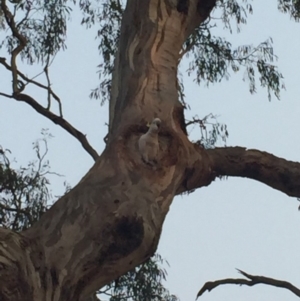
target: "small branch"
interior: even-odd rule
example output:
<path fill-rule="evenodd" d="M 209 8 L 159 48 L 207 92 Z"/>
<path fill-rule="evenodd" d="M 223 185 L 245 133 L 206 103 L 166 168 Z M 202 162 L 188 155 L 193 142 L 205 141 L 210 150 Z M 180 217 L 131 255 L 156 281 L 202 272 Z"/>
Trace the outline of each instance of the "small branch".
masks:
<path fill-rule="evenodd" d="M 198 124 L 203 128 L 205 128 L 204 121 L 205 123 L 206 117 L 202 118 L 204 119 L 194 118 L 193 116 L 193 120 L 189 121 L 188 121 L 185 123 L 186 127 L 187 127 L 194 124 Z"/>
<path fill-rule="evenodd" d="M 241 270 L 237 269 L 241 274 L 250 280 L 245 279 L 241 278 L 234 279 L 232 278 L 223 279 L 215 281 L 206 282 L 199 292 L 198 293 L 196 299 L 201 296 L 204 292 L 212 290 L 220 285 L 227 284 L 231 284 L 253 286 L 257 284 L 264 284 L 281 288 L 284 288 L 290 291 L 296 295 L 296 296 L 300 297 L 300 289 L 296 287 L 290 283 L 286 281 L 279 280 L 267 277 L 261 276 L 257 276 L 251 275 Z"/>
<path fill-rule="evenodd" d="M 21 213 L 25 215 L 28 215 L 28 212 L 20 208 L 13 208 L 8 206 L 2 205 L 4 204 L 0 203 L 0 208 L 4 210 L 12 212 L 16 212 L 17 214 L 17 212 Z"/>
<path fill-rule="evenodd" d="M 205 129 L 205 124 L 214 124 L 210 122 L 208 122 L 209 119 L 213 119 L 217 121 L 217 117 L 219 116 L 214 115 L 211 113 L 209 113 L 209 114 L 203 117 L 202 119 L 198 118 L 198 116 L 197 115 L 193 117 L 193 120 L 186 121 L 186 127 L 187 127 L 194 124 L 198 124 L 203 128 Z"/>
<path fill-rule="evenodd" d="M 181 61 L 181 60 L 186 53 L 187 53 L 195 46 L 195 42 L 190 44 L 185 48 L 184 49 L 182 48 L 180 53 L 179 54 L 179 61 Z"/>
<path fill-rule="evenodd" d="M 25 8 L 27 9 L 27 11 L 24 18 L 18 23 L 16 27 L 19 28 L 20 28 L 20 27 L 22 24 L 23 23 L 28 19 L 29 14 L 31 10 L 31 8 L 32 2 L 27 1 L 27 3 L 25 4 L 27 4 Z"/>
<path fill-rule="evenodd" d="M 63 117 L 62 109 L 62 105 L 59 97 L 56 96 L 53 92 L 51 88 L 51 85 L 49 73 L 49 65 L 51 64 L 50 62 L 50 58 L 48 55 L 46 66 L 45 64 L 44 70 L 45 76 L 46 74 L 47 85 L 46 90 L 47 88 L 47 96 L 48 104 L 47 109 L 50 110 L 51 102 L 51 94 L 58 103 L 59 109 L 60 118 L 61 117 Z"/>
<path fill-rule="evenodd" d="M 51 105 L 51 101 L 50 86 L 51 86 L 50 79 L 48 71 L 48 61 L 45 67 L 44 66 L 44 71 L 45 73 L 48 86 L 47 100 L 48 102 L 47 110 L 50 110 Z M 60 101 L 59 103 L 60 107 L 59 105 L 60 116 L 62 117 L 61 105 Z"/>
<path fill-rule="evenodd" d="M 1 0 L 1 8 L 4 14 L 6 21 L 12 32 L 13 36 L 17 39 L 19 43 L 17 47 L 12 51 L 11 58 L 11 63 L 12 79 L 13 77 L 12 83 L 13 93 L 15 94 L 20 92 L 18 86 L 18 74 L 16 62 L 16 59 L 19 54 L 26 46 L 27 42 L 26 38 L 22 35 L 20 33 L 17 28 L 16 24 L 14 20 L 14 16 L 12 14 L 9 10 L 5 2 L 5 0 Z"/>
<path fill-rule="evenodd" d="M 45 108 L 42 106 L 30 96 L 26 94 L 18 94 L 11 97 L 18 101 L 22 101 L 28 104 L 37 111 L 37 112 L 46 117 L 56 124 L 60 125 L 63 128 L 73 136 L 81 143 L 83 147 L 92 157 L 95 161 L 96 161 L 99 156 L 95 149 L 93 149 L 86 138 L 86 136 L 75 128 L 62 117 L 58 116 Z"/>
<path fill-rule="evenodd" d="M 0 92 L 0 96 L 3 96 L 9 98 L 13 98 L 13 96 L 2 92 Z"/>

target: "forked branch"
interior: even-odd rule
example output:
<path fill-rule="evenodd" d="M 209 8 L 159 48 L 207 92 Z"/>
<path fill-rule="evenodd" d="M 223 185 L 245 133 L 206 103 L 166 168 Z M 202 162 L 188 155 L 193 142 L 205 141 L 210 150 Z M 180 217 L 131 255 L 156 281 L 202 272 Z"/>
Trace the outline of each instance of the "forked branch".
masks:
<path fill-rule="evenodd" d="M 240 273 L 248 279 L 240 278 L 235 278 L 237 279 L 230 278 L 213 281 L 207 282 L 204 285 L 200 290 L 197 295 L 196 299 L 201 296 L 204 292 L 213 290 L 214 289 L 220 285 L 227 284 L 231 284 L 253 286 L 257 284 L 264 284 L 281 288 L 284 288 L 290 291 L 296 295 L 296 296 L 300 297 L 300 289 L 296 287 L 290 283 L 286 281 L 279 280 L 267 277 L 261 276 L 251 275 L 241 270 L 237 269 Z"/>
<path fill-rule="evenodd" d="M 42 84 L 36 81 L 31 78 L 29 78 L 21 72 L 18 69 L 16 74 L 26 82 L 25 86 L 26 85 L 30 83 L 34 85 L 47 91 L 48 95 L 48 105 L 47 109 L 50 109 L 50 102 L 49 97 L 52 97 L 58 102 L 59 106 L 60 117 L 63 117 L 61 101 L 57 94 L 55 94 L 51 88 L 50 81 L 48 73 L 48 65 L 46 65 L 43 72 L 45 72 L 47 81 L 48 82 L 48 86 Z M 12 71 L 12 67 L 7 63 L 5 58 L 4 57 L 0 57 L 0 64 L 2 64 L 7 70 Z"/>

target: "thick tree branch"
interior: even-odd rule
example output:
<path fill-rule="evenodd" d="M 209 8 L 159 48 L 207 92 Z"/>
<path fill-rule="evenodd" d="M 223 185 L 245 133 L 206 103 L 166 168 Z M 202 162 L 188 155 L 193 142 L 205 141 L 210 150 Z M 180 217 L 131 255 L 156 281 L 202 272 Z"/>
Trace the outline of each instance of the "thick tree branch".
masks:
<path fill-rule="evenodd" d="M 37 111 L 37 112 L 46 117 L 56 124 L 60 126 L 68 132 L 73 136 L 81 143 L 83 147 L 92 157 L 95 161 L 96 161 L 99 156 L 95 149 L 93 149 L 91 145 L 89 143 L 85 135 L 72 126 L 70 123 L 63 118 L 53 113 L 42 106 L 30 96 L 26 94 L 17 94 L 12 97 L 18 101 L 22 101 L 28 104 Z"/>
<path fill-rule="evenodd" d="M 251 275 L 245 272 L 238 269 L 239 272 L 250 280 L 245 279 L 241 278 L 234 279 L 232 278 L 223 279 L 215 281 L 206 282 L 199 292 L 198 293 L 196 299 L 201 296 L 204 292 L 212 290 L 220 285 L 227 284 L 236 284 L 241 286 L 242 285 L 253 286 L 257 284 L 264 284 L 282 288 L 284 288 L 290 291 L 296 295 L 296 296 L 300 297 L 300 289 L 296 287 L 290 283 L 286 281 L 279 280 L 267 277 Z"/>
<path fill-rule="evenodd" d="M 260 181 L 260 182 L 264 183 L 273 188 L 281 191 L 292 197 L 300 197 L 300 163 L 290 161 L 280 158 L 268 153 L 257 150 L 240 147 L 229 147 L 225 148 L 221 148 L 211 149 L 206 151 L 210 159 L 213 172 L 218 176 L 226 176 L 245 177 Z"/>

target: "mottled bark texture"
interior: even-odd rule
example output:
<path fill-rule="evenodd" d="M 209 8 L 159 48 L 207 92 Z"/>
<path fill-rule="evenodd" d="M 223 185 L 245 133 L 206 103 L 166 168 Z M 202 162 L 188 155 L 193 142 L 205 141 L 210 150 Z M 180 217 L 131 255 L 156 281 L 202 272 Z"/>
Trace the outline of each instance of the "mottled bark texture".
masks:
<path fill-rule="evenodd" d="M 248 149 L 240 147 L 229 147 L 225 148 L 218 148 L 206 151 L 211 162 L 211 167 L 217 176 L 223 176 L 221 175 L 240 177 L 245 177 L 260 181 L 275 189 L 279 190 L 290 196 L 299 197 L 300 193 L 300 163 L 286 160 L 275 156 L 266 152 L 252 149 Z"/>
<path fill-rule="evenodd" d="M 290 182 L 283 175 L 278 177 L 270 184 L 268 177 L 273 175 L 265 170 L 278 168 L 275 161 L 269 161 L 256 177 L 254 170 L 255 162 L 254 156 L 251 164 L 242 161 L 243 154 L 230 157 L 225 150 L 212 150 L 208 152 L 189 141 L 186 135 L 183 112 L 183 107 L 178 99 L 177 80 L 177 69 L 179 61 L 179 53 L 183 43 L 193 30 L 206 19 L 216 2 L 211 0 L 128 0 L 122 23 L 118 55 L 114 72 L 110 110 L 110 130 L 106 148 L 95 164 L 79 184 L 54 204 L 33 227 L 21 234 L 13 233 L 7 230 L 0 230 L 0 300 L 7 301 L 27 300 L 38 301 L 70 301 L 83 300 L 93 292 L 149 258 L 156 250 L 164 220 L 175 195 L 187 191 L 210 184 L 216 175 L 225 174 L 253 177 L 283 191 L 288 191 Z M 147 131 L 146 123 L 155 117 L 161 118 L 162 123 L 159 135 L 160 150 L 158 166 L 155 170 L 143 162 L 138 151 L 137 142 L 140 136 Z M 289 165 L 299 170 L 299 166 L 287 163 L 285 170 L 289 170 Z M 257 152 L 256 160 L 260 158 L 258 154 L 265 155 Z"/>

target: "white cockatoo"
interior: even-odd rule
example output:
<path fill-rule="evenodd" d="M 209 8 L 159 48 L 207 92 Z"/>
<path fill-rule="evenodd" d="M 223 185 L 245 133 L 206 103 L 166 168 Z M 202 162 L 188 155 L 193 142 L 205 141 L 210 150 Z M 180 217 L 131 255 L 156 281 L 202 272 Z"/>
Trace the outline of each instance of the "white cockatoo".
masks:
<path fill-rule="evenodd" d="M 139 138 L 138 144 L 140 153 L 142 158 L 144 162 L 153 166 L 157 163 L 157 158 L 159 150 L 158 132 L 160 127 L 161 121 L 159 118 L 154 118 L 149 127 L 149 130 Z"/>

